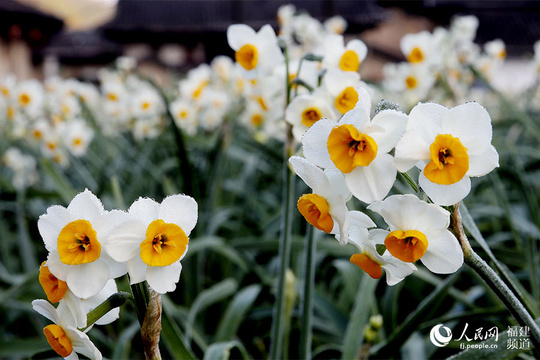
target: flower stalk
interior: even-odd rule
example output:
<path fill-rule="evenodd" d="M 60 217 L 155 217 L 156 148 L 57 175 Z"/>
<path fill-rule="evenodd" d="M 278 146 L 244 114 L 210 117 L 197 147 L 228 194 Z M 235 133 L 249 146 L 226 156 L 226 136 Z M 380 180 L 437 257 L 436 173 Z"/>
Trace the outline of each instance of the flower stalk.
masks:
<path fill-rule="evenodd" d="M 122 306 L 127 300 L 132 299 L 133 301 L 133 296 L 126 292 L 119 292 L 110 296 L 102 303 L 95 308 L 87 314 L 87 326 L 82 329 L 78 329 L 82 332 L 91 326 L 98 320 L 114 308 Z"/>
<path fill-rule="evenodd" d="M 279 261 L 279 272 L 277 286 L 277 298 L 274 309 L 274 315 L 272 323 L 271 340 L 271 345 L 269 357 L 271 359 L 281 358 L 283 350 L 283 339 L 285 331 L 286 301 L 286 276 L 290 261 L 291 253 L 292 223 L 292 210 L 294 202 L 295 174 L 289 170 L 288 160 L 294 153 L 294 140 L 292 136 L 291 126 L 287 123 L 286 128 L 286 138 L 284 146 L 283 177 L 283 209 L 282 213 L 278 255 Z M 286 70 L 286 106 L 290 103 L 291 84 L 289 80 L 288 61 L 287 47 L 283 47 L 283 51 L 285 56 Z"/>
<path fill-rule="evenodd" d="M 302 310 L 302 323 L 300 345 L 300 359 L 312 359 L 311 348 L 312 341 L 313 307 L 312 295 L 314 287 L 315 271 L 316 241 L 313 227 L 308 225 L 306 235 L 306 244 L 305 248 L 306 256 L 305 267 L 304 286 Z"/>
<path fill-rule="evenodd" d="M 471 267 L 482 278 L 501 300 L 512 315 L 521 326 L 527 326 L 530 331 L 531 341 L 534 347 L 533 351 L 538 358 L 540 355 L 540 329 L 532 317 L 521 302 L 516 296 L 498 275 L 472 248 L 463 229 L 462 221 L 458 203 L 455 207 L 450 226 L 450 230 L 455 234 L 463 250 L 465 263 Z"/>

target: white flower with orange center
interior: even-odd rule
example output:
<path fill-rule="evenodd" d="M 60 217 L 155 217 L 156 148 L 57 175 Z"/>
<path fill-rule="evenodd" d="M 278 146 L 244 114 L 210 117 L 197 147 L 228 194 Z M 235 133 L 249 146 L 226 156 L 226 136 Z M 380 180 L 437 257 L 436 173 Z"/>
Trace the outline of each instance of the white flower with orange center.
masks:
<path fill-rule="evenodd" d="M 79 359 L 77 352 L 91 359 L 98 360 L 102 360 L 102 355 L 100 352 L 85 333 L 77 329 L 76 321 L 65 303 L 61 303 L 58 308 L 54 308 L 51 304 L 44 300 L 39 299 L 32 301 L 33 309 L 54 323 L 47 326 L 43 329 L 44 334 L 49 344 L 56 353 L 65 359 L 70 360 L 75 360 Z"/>
<path fill-rule="evenodd" d="M 342 35 L 329 34 L 325 37 L 323 46 L 324 48 L 324 58 L 322 64 L 324 68 L 331 68 L 338 69 L 342 71 L 358 72 L 360 66 L 367 56 L 367 47 L 360 39 L 354 39 L 348 42 L 346 46 Z"/>
<path fill-rule="evenodd" d="M 400 95 L 400 100 L 406 107 L 410 108 L 422 100 L 426 99 L 430 90 L 435 82 L 435 73 L 425 66 L 415 66 L 406 62 L 402 62 L 397 64 L 393 63 L 386 63 L 383 69 L 384 79 L 383 86 L 394 94 Z"/>
<path fill-rule="evenodd" d="M 400 41 L 400 48 L 409 63 L 417 65 L 424 64 L 422 65 L 439 64 L 442 59 L 433 34 L 427 31 L 422 31 L 418 33 L 411 33 L 404 35 Z"/>
<path fill-rule="evenodd" d="M 333 120 L 337 120 L 338 116 L 332 105 L 332 99 L 329 93 L 327 93 L 323 88 L 317 88 L 313 93 L 305 94 L 295 97 L 286 108 L 285 119 L 288 123 L 292 125 L 292 131 L 295 138 L 298 142 L 301 142 L 302 137 L 306 130 L 322 118 L 327 118 Z"/>
<path fill-rule="evenodd" d="M 257 33 L 250 27 L 244 24 L 235 24 L 229 26 L 227 30 L 227 37 L 229 46 L 235 51 L 235 57 L 237 64 L 251 76 L 256 74 L 250 72 L 256 72 L 260 74 L 267 74 L 271 73 L 274 67 L 283 63 L 284 59 L 283 55 L 277 44 L 277 38 L 274 31 L 270 25 L 264 25 Z"/>
<path fill-rule="evenodd" d="M 492 131 L 491 119 L 487 111 L 482 106 L 475 102 L 462 104 L 450 109 L 436 103 L 421 103 L 411 109 L 407 131 L 396 146 L 395 157 L 395 162 L 399 171 L 404 172 L 416 165 L 421 171 L 419 178 L 419 184 L 434 203 L 441 205 L 453 205 L 460 201 L 469 193 L 471 186 L 470 177 L 484 176 L 498 166 L 498 154 L 495 148 L 491 145 Z"/>
<path fill-rule="evenodd" d="M 359 94 L 358 89 L 362 84 L 359 73 L 353 72 L 346 72 L 335 69 L 328 69 L 323 80 L 323 86 L 332 97 L 335 108 L 340 114 L 344 114 L 355 107 L 359 99 Z"/>
<path fill-rule="evenodd" d="M 354 196 L 360 200 L 367 203 L 383 199 L 392 187 L 397 173 L 393 158 L 389 153 L 398 141 L 407 124 L 407 115 L 390 109 L 379 112 L 371 121 L 370 112 L 371 103 L 369 93 L 363 88 L 359 88 L 360 98 L 355 108 L 347 113 L 337 122 L 327 119 L 320 120 L 310 127 L 304 135 L 302 140 L 304 156 L 315 164 L 325 169 L 338 169 L 343 173 L 348 187 Z"/>
<path fill-rule="evenodd" d="M 347 22 L 343 17 L 339 15 L 335 15 L 335 16 L 329 18 L 324 21 L 323 25 L 325 29 L 328 33 L 342 35 L 345 31 L 347 27 Z"/>
<path fill-rule="evenodd" d="M 110 296 L 118 291 L 116 283 L 113 279 L 109 280 L 101 291 L 95 295 L 87 299 L 82 299 L 76 296 L 69 288 L 66 282 L 59 279 L 50 272 L 46 262 L 43 262 L 40 267 L 39 281 L 48 299 L 52 303 L 63 302 L 69 308 L 75 322 L 76 328 L 83 328 L 87 326 L 87 314 L 93 309 L 102 303 Z M 108 324 L 116 320 L 119 316 L 119 308 L 113 308 L 94 323 L 100 325 Z"/>
<path fill-rule="evenodd" d="M 347 243 L 348 238 L 347 233 L 351 221 L 358 226 L 366 228 L 375 226 L 372 220 L 366 215 L 357 211 L 348 211 L 346 203 L 352 196 L 346 185 L 342 174 L 336 170 L 322 170 L 309 161 L 301 157 L 293 156 L 289 160 L 298 176 L 312 189 L 313 193 L 301 195 L 297 203 L 297 207 L 308 223 L 312 225 L 316 228 L 329 234 L 337 234 L 339 240 L 342 245 Z"/>
<path fill-rule="evenodd" d="M 92 128 L 88 126 L 86 122 L 80 118 L 78 118 L 69 122 L 60 124 L 59 126 L 62 136 L 62 140 L 65 146 L 74 156 L 79 157 L 85 155 L 90 144 L 94 136 L 94 132 Z"/>
<path fill-rule="evenodd" d="M 379 279 L 383 273 L 383 268 L 385 271 L 387 284 L 391 286 L 398 283 L 418 268 L 411 263 L 404 262 L 394 257 L 387 251 L 381 255 L 377 252 L 376 244 L 372 241 L 371 236 L 381 230 L 372 230 L 368 232 L 368 230 L 353 226 L 349 230 L 349 242 L 355 245 L 361 252 L 354 254 L 350 257 L 350 262 L 358 266 L 370 276 L 375 279 Z"/>
<path fill-rule="evenodd" d="M 51 273 L 59 279 L 66 282 L 69 288 L 76 296 L 85 299 L 95 295 L 103 289 L 108 280 L 124 275 L 127 270 L 125 266 L 114 261 L 101 249 L 106 242 L 106 235 L 109 231 L 127 218 L 127 214 L 119 211 L 105 211 L 100 200 L 87 189 L 74 197 L 67 208 L 57 205 L 49 207 L 46 214 L 41 215 L 38 221 L 38 228 L 49 254 L 47 264 Z"/>
<path fill-rule="evenodd" d="M 190 136 L 192 136 L 196 134 L 198 126 L 198 121 L 197 116 L 198 112 L 191 102 L 182 98 L 178 98 L 169 104 L 169 109 L 174 119 L 175 125 Z"/>
<path fill-rule="evenodd" d="M 44 90 L 42 84 L 38 81 L 34 79 L 19 82 L 15 88 L 13 94 L 13 99 L 17 108 L 22 110 L 27 115 L 32 118 L 38 117 L 43 114 L 44 106 Z"/>
<path fill-rule="evenodd" d="M 489 41 L 484 44 L 484 49 L 485 51 L 489 56 L 497 61 L 503 61 L 506 57 L 507 54 L 505 44 L 501 39 L 494 39 L 496 40 Z"/>
<path fill-rule="evenodd" d="M 458 270 L 463 265 L 463 253 L 457 239 L 448 229 L 450 222 L 450 213 L 437 205 L 427 203 L 419 199 L 414 195 L 409 194 L 405 195 L 393 195 L 382 201 L 369 204 L 368 209 L 380 214 L 388 225 L 390 230 L 375 230 L 371 237 L 374 243 L 383 243 L 391 255 L 404 262 L 414 263 L 419 259 L 431 272 L 443 274 L 452 273 Z"/>
<path fill-rule="evenodd" d="M 105 248 L 112 258 L 127 265 L 131 284 L 139 283 L 146 280 L 155 291 L 162 294 L 174 290 L 179 279 L 182 266 L 180 262 L 188 250 L 189 236 L 197 221 L 197 204 L 193 198 L 185 195 L 172 195 L 164 199 L 161 204 L 147 198 L 140 198 L 133 203 L 129 209 L 131 220 L 117 226 L 111 234 Z"/>

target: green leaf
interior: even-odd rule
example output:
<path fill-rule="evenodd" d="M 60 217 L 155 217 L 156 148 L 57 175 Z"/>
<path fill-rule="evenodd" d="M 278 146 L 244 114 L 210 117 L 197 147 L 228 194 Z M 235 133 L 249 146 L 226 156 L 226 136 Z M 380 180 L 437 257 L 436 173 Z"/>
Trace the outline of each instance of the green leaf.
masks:
<path fill-rule="evenodd" d="M 204 355 L 204 360 L 225 360 L 229 359 L 231 350 L 236 347 L 238 348 L 242 356 L 242 359 L 249 359 L 249 355 L 244 347 L 240 342 L 236 341 L 231 341 L 229 342 L 225 342 L 215 343 L 209 346 L 207 350 Z"/>
<path fill-rule="evenodd" d="M 234 279 L 229 279 L 224 280 L 201 292 L 194 301 L 189 312 L 186 327 L 186 335 L 187 343 L 190 343 L 192 329 L 195 325 L 195 319 L 197 314 L 209 306 L 229 297 L 237 291 L 238 285 Z"/>
<path fill-rule="evenodd" d="M 257 284 L 253 284 L 244 288 L 240 291 L 237 294 L 230 303 L 218 326 L 215 341 L 220 342 L 228 341 L 233 339 L 246 314 L 258 296 L 261 290 L 261 286 Z"/>
<path fill-rule="evenodd" d="M 50 177 L 56 186 L 56 190 L 66 204 L 70 203 L 77 193 L 76 189 L 73 189 L 66 177 L 57 170 L 52 162 L 48 159 L 42 158 L 40 162 L 42 167 L 45 171 Z"/>
<path fill-rule="evenodd" d="M 162 316 L 162 330 L 161 334 L 163 339 L 164 340 L 168 350 L 175 359 L 191 360 L 196 358 L 191 351 L 191 349 L 187 346 L 182 333 L 179 327 L 164 309 Z"/>
<path fill-rule="evenodd" d="M 372 306 L 375 301 L 374 292 L 378 282 L 367 275 L 364 272 L 356 297 L 355 305 L 345 334 L 345 339 L 343 345 L 342 359 L 354 359 L 358 358 L 360 348 L 361 348 L 363 340 L 363 330 L 366 324 L 368 323 L 371 312 Z"/>
<path fill-rule="evenodd" d="M 451 286 L 457 279 L 461 271 L 461 269 L 449 276 L 434 289 L 432 293 L 428 296 L 420 303 L 415 311 L 411 313 L 395 331 L 390 335 L 386 341 L 372 348 L 371 354 L 374 358 L 385 357 L 389 354 L 396 352 L 413 332 L 413 331 L 417 329 L 421 323 L 427 320 L 426 317 L 429 313 L 437 309 L 441 302 L 446 296 Z"/>

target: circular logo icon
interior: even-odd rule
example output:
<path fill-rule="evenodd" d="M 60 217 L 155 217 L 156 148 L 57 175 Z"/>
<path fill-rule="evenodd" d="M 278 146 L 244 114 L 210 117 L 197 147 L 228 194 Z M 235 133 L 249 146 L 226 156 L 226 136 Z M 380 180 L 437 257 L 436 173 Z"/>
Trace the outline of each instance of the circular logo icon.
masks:
<path fill-rule="evenodd" d="M 430 339 L 433 344 L 438 347 L 445 347 L 449 343 L 452 338 L 452 334 L 451 329 L 441 324 L 438 324 L 431 329 L 430 334 Z M 441 333 L 441 329 L 443 329 L 446 334 L 447 335 L 445 335 Z"/>

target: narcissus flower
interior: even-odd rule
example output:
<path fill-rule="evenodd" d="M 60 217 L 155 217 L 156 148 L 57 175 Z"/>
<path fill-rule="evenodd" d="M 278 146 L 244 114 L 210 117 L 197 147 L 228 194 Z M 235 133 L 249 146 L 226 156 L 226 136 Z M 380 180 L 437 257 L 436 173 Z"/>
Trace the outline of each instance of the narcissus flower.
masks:
<path fill-rule="evenodd" d="M 344 114 L 355 107 L 360 97 L 359 90 L 361 83 L 359 74 L 355 72 L 346 72 L 335 69 L 328 69 L 323 80 L 323 86 L 332 97 L 335 108 L 340 114 Z"/>
<path fill-rule="evenodd" d="M 450 213 L 439 206 L 422 201 L 412 194 L 405 195 L 393 195 L 382 201 L 369 204 L 368 209 L 380 214 L 389 226 L 390 231 L 382 230 L 373 233 L 372 238 L 375 243 L 383 243 L 391 254 L 400 261 L 413 263 L 419 259 L 431 272 L 444 274 L 456 272 L 463 263 L 463 254 L 457 239 L 448 229 L 450 222 Z"/>
<path fill-rule="evenodd" d="M 140 198 L 132 204 L 128 211 L 132 219 L 118 226 L 111 232 L 105 248 L 112 258 L 120 262 L 127 262 L 131 285 L 146 280 L 155 291 L 163 294 L 174 290 L 179 279 L 182 266 L 180 261 L 186 254 L 188 249 L 189 235 L 197 221 L 197 204 L 193 198 L 185 195 L 173 195 L 164 199 L 161 204 L 147 198 Z"/>
<path fill-rule="evenodd" d="M 292 131 L 295 138 L 300 143 L 304 132 L 315 123 L 323 118 L 327 118 L 333 120 L 337 120 L 338 116 L 332 105 L 332 99 L 330 95 L 321 88 L 317 88 L 313 93 L 300 95 L 293 99 L 286 109 L 285 116 L 285 120 L 293 126 Z"/>
<path fill-rule="evenodd" d="M 365 228 L 375 226 L 372 220 L 366 215 L 357 211 L 348 211 L 346 203 L 351 197 L 351 193 L 346 187 L 343 176 L 338 170 L 329 170 L 323 171 L 306 159 L 296 156 L 292 156 L 289 160 L 298 176 L 314 191 L 310 194 L 303 194 L 298 201 L 297 205 L 300 212 L 309 223 L 318 229 L 330 234 L 339 234 L 338 239 L 342 245 L 346 244 L 348 238 L 347 231 L 351 221 Z"/>
<path fill-rule="evenodd" d="M 389 153 L 398 141 L 407 124 L 407 115 L 390 109 L 379 112 L 371 121 L 370 116 L 371 99 L 366 89 L 359 88 L 360 97 L 355 108 L 347 113 L 337 122 L 326 119 L 319 120 L 306 131 L 302 140 L 304 156 L 313 163 L 325 169 L 338 169 L 344 174 L 346 183 L 352 194 L 360 200 L 367 203 L 383 199 L 392 187 L 397 173 L 392 157 Z"/>
<path fill-rule="evenodd" d="M 323 67 L 328 68 L 334 68 L 343 71 L 348 71 L 357 72 L 361 64 L 365 59 L 367 54 L 367 47 L 360 39 L 354 39 L 348 42 L 345 47 L 343 36 L 341 35 L 330 34 L 325 37 L 324 44 L 324 52 Z"/>
<path fill-rule="evenodd" d="M 106 212 L 100 200 L 87 189 L 74 197 L 67 208 L 57 205 L 49 207 L 46 214 L 41 215 L 38 221 L 38 228 L 49 254 L 47 264 L 51 273 L 59 279 L 66 282 L 70 290 L 77 296 L 81 298 L 89 298 L 101 291 L 109 279 L 119 277 L 126 273 L 125 266 L 114 261 L 101 249 L 106 242 L 106 234 L 119 223 L 126 219 L 127 214 L 119 211 Z"/>
<path fill-rule="evenodd" d="M 235 52 L 235 58 L 237 62 L 245 71 L 250 72 L 254 70 L 261 74 L 269 74 L 276 65 L 280 64 L 285 60 L 277 44 L 277 38 L 274 31 L 270 25 L 263 26 L 257 33 L 250 27 L 244 24 L 233 24 L 227 30 L 227 37 L 229 45 Z"/>
<path fill-rule="evenodd" d="M 46 262 L 43 262 L 40 267 L 39 281 L 48 299 L 51 303 L 64 302 L 69 309 L 75 322 L 74 326 L 78 328 L 84 328 L 87 324 L 87 314 L 93 309 L 105 301 L 108 297 L 117 292 L 116 282 L 112 279 L 108 281 L 103 289 L 95 295 L 87 299 L 82 299 L 76 296 L 69 288 L 66 282 L 59 279 L 50 272 Z M 94 324 L 103 325 L 111 323 L 119 317 L 119 308 L 114 308 L 95 322 Z"/>
<path fill-rule="evenodd" d="M 441 61 L 441 54 L 437 52 L 437 49 L 433 35 L 427 31 L 422 31 L 420 32 L 407 34 L 403 36 L 400 42 L 400 47 L 408 62 L 417 65 L 428 65 L 439 64 Z"/>
<path fill-rule="evenodd" d="M 396 146 L 395 161 L 398 171 L 405 172 L 415 165 L 422 170 L 419 179 L 420 185 L 433 202 L 440 205 L 452 205 L 460 201 L 469 193 L 471 185 L 470 176 L 484 176 L 498 166 L 498 153 L 491 143 L 492 132 L 491 119 L 488 113 L 482 106 L 475 102 L 470 102 L 449 109 L 441 105 L 433 103 L 421 103 L 411 109 L 407 131 Z"/>
<path fill-rule="evenodd" d="M 358 266 L 370 276 L 375 279 L 379 279 L 383 273 L 383 268 L 385 271 L 387 284 L 392 286 L 398 283 L 418 268 L 411 263 L 404 262 L 390 255 L 387 250 L 382 256 L 377 252 L 376 245 L 370 238 L 380 230 L 372 230 L 368 232 L 368 230 L 356 227 L 351 227 L 349 231 L 349 242 L 355 245 L 360 251 L 360 253 L 354 254 L 350 257 L 350 262 Z"/>
<path fill-rule="evenodd" d="M 70 312 L 68 307 L 64 304 L 60 304 L 57 309 L 45 300 L 38 299 L 31 302 L 33 309 L 54 323 L 45 327 L 43 330 L 48 342 L 55 352 L 65 359 L 74 360 L 79 359 L 77 352 L 91 359 L 101 360 L 102 356 L 100 352 L 85 333 L 77 329 L 75 320 Z"/>

